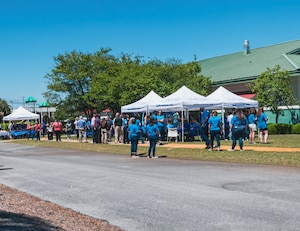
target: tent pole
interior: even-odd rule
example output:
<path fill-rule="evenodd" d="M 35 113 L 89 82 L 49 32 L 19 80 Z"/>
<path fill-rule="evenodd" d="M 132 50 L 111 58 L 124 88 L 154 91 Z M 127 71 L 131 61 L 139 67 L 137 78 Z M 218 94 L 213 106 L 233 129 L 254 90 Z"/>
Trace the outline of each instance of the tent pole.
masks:
<path fill-rule="evenodd" d="M 222 111 L 221 109 L 222 116 L 221 114 L 222 118 L 222 126 L 223 138 L 225 141 L 225 123 L 224 114 L 224 110 L 223 101 L 222 104 Z"/>
<path fill-rule="evenodd" d="M 182 121 L 181 120 L 182 123 L 182 143 L 184 143 L 184 120 L 183 107 L 182 108 L 182 112 L 181 110 L 182 117 L 181 115 Z"/>

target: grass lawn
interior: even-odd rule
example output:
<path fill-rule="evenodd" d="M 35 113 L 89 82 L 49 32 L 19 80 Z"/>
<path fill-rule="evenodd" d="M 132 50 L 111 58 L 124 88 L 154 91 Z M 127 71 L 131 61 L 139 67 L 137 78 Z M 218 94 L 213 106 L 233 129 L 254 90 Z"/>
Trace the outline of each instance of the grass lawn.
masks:
<path fill-rule="evenodd" d="M 224 151 L 216 152 L 217 151 L 210 152 L 202 147 L 204 145 L 199 145 L 199 148 L 171 148 L 164 146 L 157 146 L 156 154 L 160 157 L 200 161 L 212 161 L 236 163 L 255 164 L 272 165 L 283 166 L 300 167 L 300 139 L 300 135 L 269 135 L 269 144 L 256 144 L 251 146 L 273 147 L 291 148 L 295 148 L 299 150 L 292 152 L 283 151 L 279 152 L 267 151 L 247 151 L 241 152 L 237 151 L 233 152 Z M 30 140 L 12 140 L 11 142 L 42 147 L 55 148 L 59 148 L 77 150 L 99 152 L 106 153 L 119 154 L 130 155 L 130 145 L 112 145 L 70 142 L 40 141 L 38 142 Z M 138 147 L 138 154 L 146 156 L 148 145 Z M 221 141 L 221 145 L 230 145 L 232 141 Z M 249 142 L 245 141 L 243 146 L 250 146 Z M 191 144 L 189 141 L 185 144 Z M 200 142 L 192 142 L 196 144 Z M 90 137 L 88 141 L 91 141 Z"/>

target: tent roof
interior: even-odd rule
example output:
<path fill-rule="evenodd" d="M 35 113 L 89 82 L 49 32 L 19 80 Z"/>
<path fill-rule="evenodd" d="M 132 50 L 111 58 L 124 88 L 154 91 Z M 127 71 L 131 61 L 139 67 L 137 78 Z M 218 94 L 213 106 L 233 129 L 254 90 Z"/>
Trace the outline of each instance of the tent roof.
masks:
<path fill-rule="evenodd" d="M 121 111 L 122 113 L 137 112 L 146 112 L 148 109 L 148 105 L 151 103 L 155 102 L 159 102 L 163 99 L 159 95 L 152 90 L 148 93 L 148 94 L 139 100 L 135 102 L 121 107 Z"/>
<path fill-rule="evenodd" d="M 30 96 L 26 99 L 25 103 L 37 102 L 37 101 L 34 97 Z"/>
<path fill-rule="evenodd" d="M 219 88 L 214 91 L 214 92 L 207 96 L 207 98 L 212 100 L 222 105 L 220 106 L 222 107 L 211 107 L 214 108 L 243 108 L 258 107 L 258 101 L 244 98 L 245 97 L 242 97 L 233 93 L 222 86 L 219 87 Z"/>
<path fill-rule="evenodd" d="M 182 86 L 182 87 L 172 94 L 162 99 L 162 101 L 156 104 L 152 102 L 150 106 L 149 104 L 149 110 L 154 111 L 154 110 L 171 111 L 180 111 L 184 109 L 191 110 L 198 110 L 200 107 L 205 106 L 212 106 L 216 104 L 214 102 L 199 94 L 191 90 L 185 86 Z"/>
<path fill-rule="evenodd" d="M 3 118 L 4 121 L 10 121 L 23 120 L 38 119 L 40 115 L 30 112 L 24 108 L 20 106 L 18 109 L 14 110 L 11 114 L 4 117 Z"/>

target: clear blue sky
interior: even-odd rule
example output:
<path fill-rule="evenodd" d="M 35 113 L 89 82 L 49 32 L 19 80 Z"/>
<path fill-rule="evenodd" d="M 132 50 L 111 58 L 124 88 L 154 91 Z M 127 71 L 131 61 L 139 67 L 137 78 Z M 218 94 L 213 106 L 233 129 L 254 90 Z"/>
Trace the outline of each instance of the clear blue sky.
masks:
<path fill-rule="evenodd" d="M 300 0 L 151 0 L 27 0 L 0 0 L 0 98 L 4 99 L 15 108 L 23 102 L 29 95 L 35 97 L 39 103 L 44 100 L 41 94 L 46 91 L 46 81 L 44 77 L 55 65 L 53 57 L 73 50 L 92 53 L 97 51 L 101 48 L 112 48 L 112 54 L 117 56 L 123 53 L 144 56 L 146 60 L 150 58 L 155 58 L 165 61 L 170 58 L 180 59 L 184 63 L 192 61 L 195 54 L 198 60 L 242 51 L 244 39 L 249 39 L 251 49 L 293 40 L 300 39 L 299 18 Z"/>

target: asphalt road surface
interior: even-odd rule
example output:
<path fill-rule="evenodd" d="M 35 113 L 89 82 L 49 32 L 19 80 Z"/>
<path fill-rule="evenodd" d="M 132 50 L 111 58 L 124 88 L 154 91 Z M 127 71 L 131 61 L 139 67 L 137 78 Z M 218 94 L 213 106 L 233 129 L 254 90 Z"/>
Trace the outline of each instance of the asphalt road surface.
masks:
<path fill-rule="evenodd" d="M 0 142 L 0 182 L 6 185 L 91 216 L 107 220 L 112 224 L 130 231 L 157 231 L 242 230 L 300 230 L 300 168 L 295 168 L 221 163 L 177 160 L 165 158 L 152 159 L 144 158 L 131 158 L 127 155 L 118 155 L 34 147 Z"/>

